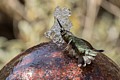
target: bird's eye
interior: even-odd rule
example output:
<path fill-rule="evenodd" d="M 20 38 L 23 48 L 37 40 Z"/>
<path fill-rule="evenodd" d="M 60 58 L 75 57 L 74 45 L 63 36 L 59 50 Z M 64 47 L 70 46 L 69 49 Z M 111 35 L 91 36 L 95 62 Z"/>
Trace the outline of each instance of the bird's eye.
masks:
<path fill-rule="evenodd" d="M 88 50 L 88 53 L 90 53 L 90 50 Z"/>

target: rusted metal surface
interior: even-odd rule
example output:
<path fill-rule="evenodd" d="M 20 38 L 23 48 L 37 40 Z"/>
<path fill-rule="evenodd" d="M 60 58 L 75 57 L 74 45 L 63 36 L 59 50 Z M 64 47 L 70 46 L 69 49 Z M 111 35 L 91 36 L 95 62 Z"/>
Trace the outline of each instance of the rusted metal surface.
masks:
<path fill-rule="evenodd" d="M 85 66 L 87 67 L 81 67 L 81 68 L 77 66 L 77 59 L 73 58 L 72 59 L 69 55 L 68 57 L 68 52 L 65 52 L 61 51 L 65 48 L 64 46 L 60 47 L 59 47 L 55 44 L 51 42 L 47 43 L 44 43 L 31 48 L 25 51 L 16 57 L 5 66 L 0 72 L 0 80 L 37 80 L 119 80 L 120 78 L 120 70 L 118 66 L 112 61 L 104 55 L 103 54 L 99 54 L 97 55 L 95 61 L 90 65 Z"/>

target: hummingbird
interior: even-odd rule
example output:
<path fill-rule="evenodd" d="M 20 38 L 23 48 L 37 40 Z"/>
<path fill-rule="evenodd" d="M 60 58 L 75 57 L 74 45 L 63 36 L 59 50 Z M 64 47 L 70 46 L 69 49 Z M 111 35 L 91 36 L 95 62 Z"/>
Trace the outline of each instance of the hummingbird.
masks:
<path fill-rule="evenodd" d="M 61 24 L 59 20 L 57 18 L 57 21 L 61 29 L 60 30 L 61 35 L 63 39 L 68 45 L 69 46 L 70 45 L 74 51 L 73 53 L 73 57 L 74 55 L 77 59 L 78 57 L 78 65 L 79 67 L 84 66 L 86 66 L 86 64 L 91 64 L 91 61 L 95 59 L 95 57 L 97 54 L 98 53 L 104 52 L 104 50 L 98 50 L 94 48 L 93 47 L 89 42 L 81 38 L 79 38 L 75 36 L 69 31 L 64 29 Z"/>

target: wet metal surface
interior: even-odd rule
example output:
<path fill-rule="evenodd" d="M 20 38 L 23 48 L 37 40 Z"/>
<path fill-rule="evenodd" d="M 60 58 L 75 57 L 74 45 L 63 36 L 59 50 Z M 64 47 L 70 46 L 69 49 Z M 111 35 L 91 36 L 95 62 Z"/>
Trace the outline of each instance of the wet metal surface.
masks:
<path fill-rule="evenodd" d="M 65 48 L 62 46 L 63 47 L 59 47 L 55 44 L 51 42 L 47 43 L 44 43 L 31 48 L 25 51 L 16 57 L 7 64 L 0 72 L 0 80 L 37 80 L 119 80 L 120 78 L 120 70 L 117 65 L 108 58 L 102 54 L 98 54 L 95 61 L 90 65 L 88 65 L 85 67 L 80 68 L 80 67 L 77 66 L 77 59 L 69 57 L 67 52 L 62 53 L 64 52 L 61 51 Z"/>

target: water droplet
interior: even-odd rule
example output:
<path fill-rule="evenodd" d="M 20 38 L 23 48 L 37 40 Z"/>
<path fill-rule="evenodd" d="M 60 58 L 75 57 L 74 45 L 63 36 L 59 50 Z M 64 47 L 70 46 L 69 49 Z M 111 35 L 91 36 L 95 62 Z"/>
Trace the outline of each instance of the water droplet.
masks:
<path fill-rule="evenodd" d="M 72 26 L 72 24 L 70 20 L 69 19 L 69 15 L 70 17 L 71 13 L 70 9 L 66 8 L 60 8 L 59 6 L 57 7 L 56 8 L 54 14 L 54 23 L 51 29 L 45 33 L 45 36 L 48 38 L 53 40 L 53 42 L 59 45 L 62 45 L 60 44 L 64 43 L 64 39 L 63 41 L 60 31 L 60 29 L 61 29 L 57 21 L 57 18 L 59 20 L 64 29 L 70 31 L 70 29 Z"/>

